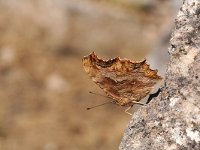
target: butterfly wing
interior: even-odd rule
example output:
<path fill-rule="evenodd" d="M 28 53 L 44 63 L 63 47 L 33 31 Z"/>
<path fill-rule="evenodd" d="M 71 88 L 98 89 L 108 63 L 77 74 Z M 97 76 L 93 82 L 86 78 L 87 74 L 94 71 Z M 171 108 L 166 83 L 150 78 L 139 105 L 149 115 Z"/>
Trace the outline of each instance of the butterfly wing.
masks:
<path fill-rule="evenodd" d="M 156 83 L 162 79 L 161 77 L 157 75 L 157 71 L 155 70 L 151 70 L 145 61 L 137 62 L 133 62 L 129 60 L 125 59 L 120 59 L 119 57 L 105 61 L 97 57 L 95 53 L 94 52 L 89 55 L 83 58 L 83 66 L 85 70 L 95 83 L 99 85 L 106 93 L 109 97 L 113 98 L 117 103 L 121 105 L 125 105 L 129 103 L 131 103 L 131 101 L 140 101 L 140 100 L 148 95 Z"/>

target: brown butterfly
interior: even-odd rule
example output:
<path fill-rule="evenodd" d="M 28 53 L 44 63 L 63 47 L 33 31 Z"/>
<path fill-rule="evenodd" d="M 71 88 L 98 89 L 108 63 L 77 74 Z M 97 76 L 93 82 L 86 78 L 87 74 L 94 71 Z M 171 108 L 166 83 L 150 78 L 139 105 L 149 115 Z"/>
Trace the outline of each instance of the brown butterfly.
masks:
<path fill-rule="evenodd" d="M 83 66 L 87 74 L 91 77 L 94 82 L 100 86 L 105 92 L 108 97 L 113 99 L 112 103 L 114 103 L 121 106 L 128 106 L 128 109 L 125 110 L 126 113 L 131 114 L 127 112 L 134 104 L 139 104 L 143 105 L 144 104 L 139 102 L 139 101 L 148 95 L 151 91 L 154 86 L 162 79 L 161 77 L 157 75 L 157 70 L 152 70 L 150 69 L 148 64 L 146 64 L 146 60 L 137 62 L 134 62 L 130 60 L 126 59 L 120 59 L 119 57 L 105 61 L 97 57 L 97 56 L 94 51 L 89 55 L 84 57 L 82 61 L 83 62 Z"/>

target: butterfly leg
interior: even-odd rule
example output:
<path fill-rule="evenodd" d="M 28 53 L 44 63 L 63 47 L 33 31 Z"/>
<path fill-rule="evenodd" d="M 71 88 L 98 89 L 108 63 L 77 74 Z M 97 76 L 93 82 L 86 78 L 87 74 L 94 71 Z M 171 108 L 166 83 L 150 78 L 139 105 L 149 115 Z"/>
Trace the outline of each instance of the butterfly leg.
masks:
<path fill-rule="evenodd" d="M 131 101 L 132 103 L 140 105 L 147 105 L 147 104 L 135 101 Z"/>
<path fill-rule="evenodd" d="M 134 114 L 129 113 L 128 110 L 129 110 L 134 106 L 132 105 L 128 107 L 124 112 L 132 116 Z"/>

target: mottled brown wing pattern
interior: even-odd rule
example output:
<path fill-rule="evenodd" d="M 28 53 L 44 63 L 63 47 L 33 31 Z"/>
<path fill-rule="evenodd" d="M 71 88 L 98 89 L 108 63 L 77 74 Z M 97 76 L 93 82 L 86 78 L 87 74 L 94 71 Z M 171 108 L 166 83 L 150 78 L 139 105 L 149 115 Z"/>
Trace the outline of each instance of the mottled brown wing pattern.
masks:
<path fill-rule="evenodd" d="M 140 100 L 148 95 L 156 83 L 162 79 L 161 77 L 157 75 L 157 71 L 155 70 L 151 70 L 144 60 L 144 61 L 137 62 L 133 62 L 127 59 L 120 59 L 119 57 L 105 61 L 97 57 L 97 56 L 94 52 L 89 55 L 84 57 L 83 60 L 83 66 L 85 70 L 95 83 L 99 85 L 106 93 L 107 95 L 116 101 L 116 103 L 122 106 L 129 106 L 133 105 L 132 101 L 140 101 Z"/>

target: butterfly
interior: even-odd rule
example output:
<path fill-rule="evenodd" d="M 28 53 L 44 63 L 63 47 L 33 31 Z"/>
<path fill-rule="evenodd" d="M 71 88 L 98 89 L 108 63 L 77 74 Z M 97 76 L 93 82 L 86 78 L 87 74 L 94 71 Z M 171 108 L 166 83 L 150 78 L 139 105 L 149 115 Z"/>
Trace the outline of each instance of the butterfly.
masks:
<path fill-rule="evenodd" d="M 157 75 L 157 70 L 152 70 L 146 62 L 146 60 L 140 61 L 133 61 L 126 59 L 121 59 L 118 57 L 108 60 L 104 60 L 100 58 L 98 58 L 94 51 L 92 53 L 82 59 L 83 66 L 85 71 L 91 78 L 106 94 L 109 98 L 113 99 L 112 103 L 122 106 L 124 106 L 129 107 L 124 111 L 129 114 L 128 111 L 135 104 L 139 104 L 143 105 L 143 103 L 138 102 L 145 97 L 150 93 L 153 88 L 162 78 L 161 76 Z"/>

